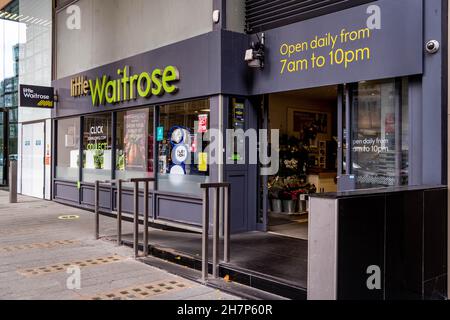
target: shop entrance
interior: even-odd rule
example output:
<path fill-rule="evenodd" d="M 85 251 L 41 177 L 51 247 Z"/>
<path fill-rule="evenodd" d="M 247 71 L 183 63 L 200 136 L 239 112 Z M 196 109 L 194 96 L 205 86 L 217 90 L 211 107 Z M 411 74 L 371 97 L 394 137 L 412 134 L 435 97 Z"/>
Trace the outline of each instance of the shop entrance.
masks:
<path fill-rule="evenodd" d="M 269 130 L 280 129 L 280 167 L 277 175 L 263 179 L 262 186 L 265 190 L 267 200 L 265 216 L 266 224 L 266 231 L 277 234 L 304 240 L 308 240 L 308 196 L 313 193 L 334 192 L 338 191 L 337 177 L 338 173 L 338 87 L 334 86 L 324 87 L 268 95 L 265 110 L 267 118 L 265 124 Z"/>

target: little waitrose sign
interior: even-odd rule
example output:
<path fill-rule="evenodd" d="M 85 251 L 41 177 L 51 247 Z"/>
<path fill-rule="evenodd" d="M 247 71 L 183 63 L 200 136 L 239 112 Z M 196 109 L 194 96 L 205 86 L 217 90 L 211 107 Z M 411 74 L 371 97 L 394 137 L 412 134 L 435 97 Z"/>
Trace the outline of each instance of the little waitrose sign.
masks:
<path fill-rule="evenodd" d="M 178 69 L 173 66 L 168 66 L 163 69 L 154 69 L 151 73 L 145 72 L 138 74 L 130 75 L 130 66 L 126 66 L 122 69 L 117 69 L 117 75 L 122 77 L 120 78 L 111 80 L 109 76 L 104 75 L 94 80 L 88 78 L 84 76 L 81 76 L 71 79 L 70 90 L 71 97 L 92 96 L 92 105 L 96 106 L 108 104 L 114 104 L 137 99 L 138 97 L 145 98 L 149 98 L 152 96 L 162 96 L 165 94 L 174 94 L 178 91 L 178 87 L 174 84 L 180 80 L 180 75 Z"/>
<path fill-rule="evenodd" d="M 34 86 L 26 85 L 20 85 L 20 95 L 19 93 L 20 105 L 22 107 L 34 108 L 45 109 L 52 109 L 54 106 L 54 99 L 55 101 L 54 93 L 54 89 L 51 87 Z"/>

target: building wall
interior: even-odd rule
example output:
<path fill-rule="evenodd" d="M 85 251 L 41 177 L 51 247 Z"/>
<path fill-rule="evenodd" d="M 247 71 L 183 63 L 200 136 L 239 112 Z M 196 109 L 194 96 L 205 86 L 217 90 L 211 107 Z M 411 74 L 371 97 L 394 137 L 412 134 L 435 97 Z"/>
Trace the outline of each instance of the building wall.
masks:
<path fill-rule="evenodd" d="M 239 0 L 226 0 L 226 29 L 232 31 L 241 33 L 245 33 L 245 1 Z"/>
<path fill-rule="evenodd" d="M 187 1 L 169 0 L 79 0 L 74 4 L 80 8 L 81 28 L 73 30 L 68 28 L 67 23 L 71 16 L 66 9 L 58 12 L 56 16 L 56 54 L 57 78 L 61 78 L 148 51 L 202 34 L 213 31 L 212 10 L 212 0 L 191 0 Z"/>

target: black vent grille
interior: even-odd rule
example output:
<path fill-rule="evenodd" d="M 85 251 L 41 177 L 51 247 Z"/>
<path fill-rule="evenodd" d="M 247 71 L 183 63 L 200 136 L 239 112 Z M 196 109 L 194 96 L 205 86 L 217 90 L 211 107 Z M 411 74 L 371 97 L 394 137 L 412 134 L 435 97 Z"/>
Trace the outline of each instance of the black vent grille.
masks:
<path fill-rule="evenodd" d="M 249 33 L 255 33 L 297 22 L 319 16 L 356 6 L 375 1 L 373 0 L 246 0 L 246 31 Z"/>

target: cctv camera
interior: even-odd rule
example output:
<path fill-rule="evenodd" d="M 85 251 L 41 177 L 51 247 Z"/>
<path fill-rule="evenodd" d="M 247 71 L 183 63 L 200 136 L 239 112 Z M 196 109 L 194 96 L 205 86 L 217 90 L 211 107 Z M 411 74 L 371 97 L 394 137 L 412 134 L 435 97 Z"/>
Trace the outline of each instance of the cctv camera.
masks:
<path fill-rule="evenodd" d="M 430 40 L 432 41 L 427 42 L 426 47 L 426 51 L 431 54 L 437 53 L 438 52 L 440 48 L 440 44 L 439 42 L 435 40 Z"/>

